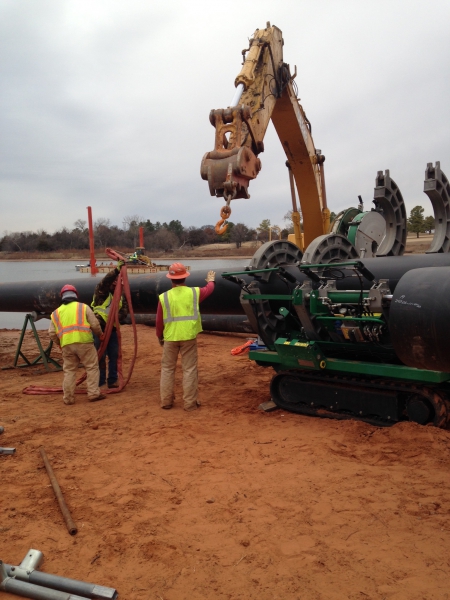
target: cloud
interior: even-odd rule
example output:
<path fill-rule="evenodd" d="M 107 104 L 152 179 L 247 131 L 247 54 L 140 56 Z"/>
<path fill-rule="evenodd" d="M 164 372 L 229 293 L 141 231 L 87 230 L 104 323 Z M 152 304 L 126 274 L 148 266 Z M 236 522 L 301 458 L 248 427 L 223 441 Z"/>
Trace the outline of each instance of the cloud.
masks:
<path fill-rule="evenodd" d="M 230 0 L 225 9 L 205 0 L 189 3 L 173 0 L 164 2 L 87 0 L 4 0 L 0 6 L 0 160 L 1 231 L 56 230 L 86 216 L 86 206 L 92 206 L 94 218 L 103 217 L 120 226 L 126 214 L 139 214 L 155 222 L 179 219 L 185 226 L 215 223 L 223 200 L 210 197 L 207 184 L 199 176 L 202 154 L 213 148 L 214 132 L 208 118 L 210 109 L 228 106 L 234 92 L 234 80 L 240 69 L 241 51 L 256 28 L 263 27 L 268 19 L 283 30 L 285 61 L 298 69 L 297 83 L 301 102 L 311 122 L 315 144 L 326 156 L 326 176 L 329 207 L 336 211 L 355 204 L 360 193 L 370 208 L 376 171 L 388 169 L 405 197 L 408 210 L 421 203 L 429 215 L 432 207 L 422 190 L 426 164 L 440 159 L 442 169 L 450 177 L 449 106 L 449 81 L 450 42 L 446 27 L 450 13 L 449 2 L 431 0 L 425 8 L 422 2 L 401 0 L 366 2 L 351 0 L 311 2 L 261 0 L 257 5 Z M 251 199 L 232 202 L 232 221 L 256 226 L 264 217 L 279 225 L 291 204 L 285 155 L 271 126 L 266 136 L 262 172 L 250 187 Z"/>

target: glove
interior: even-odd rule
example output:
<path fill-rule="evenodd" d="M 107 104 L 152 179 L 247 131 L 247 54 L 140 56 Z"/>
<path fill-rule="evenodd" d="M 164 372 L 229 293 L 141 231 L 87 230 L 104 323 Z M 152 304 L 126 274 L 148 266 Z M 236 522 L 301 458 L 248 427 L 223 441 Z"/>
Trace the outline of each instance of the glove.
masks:
<path fill-rule="evenodd" d="M 103 342 L 105 338 L 105 334 L 103 333 L 102 333 L 99 338 L 101 342 Z"/>
<path fill-rule="evenodd" d="M 120 270 L 123 265 L 124 267 L 125 261 L 121 260 L 120 260 L 117 263 L 117 269 Z"/>
<path fill-rule="evenodd" d="M 211 270 L 207 272 L 206 282 L 214 282 L 215 280 L 215 271 Z"/>
<path fill-rule="evenodd" d="M 164 338 L 158 338 L 158 339 L 160 346 L 164 346 Z"/>

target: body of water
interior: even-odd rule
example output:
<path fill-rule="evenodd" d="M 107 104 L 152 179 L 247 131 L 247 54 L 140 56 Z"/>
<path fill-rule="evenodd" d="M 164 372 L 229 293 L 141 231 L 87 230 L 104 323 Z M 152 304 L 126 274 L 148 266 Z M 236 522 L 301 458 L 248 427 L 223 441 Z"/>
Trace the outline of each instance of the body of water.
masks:
<path fill-rule="evenodd" d="M 69 276 L 71 281 L 93 277 L 89 274 L 77 272 L 75 266 L 83 263 L 79 261 L 0 261 L 0 283 L 15 282 L 63 280 Z M 190 259 L 186 261 L 192 270 L 215 270 L 219 271 L 227 269 L 234 270 L 242 269 L 249 264 L 250 259 Z M 6 312 L 0 312 L 0 329 L 22 329 L 26 313 Z M 49 322 L 46 318 L 35 323 L 37 329 L 47 329 Z M 157 260 L 158 264 L 170 265 L 177 260 Z M 94 277 L 100 281 L 104 274 L 98 274 Z M 109 265 L 109 260 L 104 262 Z"/>

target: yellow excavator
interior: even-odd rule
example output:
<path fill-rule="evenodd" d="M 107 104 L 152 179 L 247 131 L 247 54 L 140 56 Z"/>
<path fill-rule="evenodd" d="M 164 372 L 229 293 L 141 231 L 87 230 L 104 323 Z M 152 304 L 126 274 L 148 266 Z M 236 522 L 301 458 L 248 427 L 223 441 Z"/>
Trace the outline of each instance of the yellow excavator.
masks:
<path fill-rule="evenodd" d="M 330 212 L 327 207 L 324 173 L 324 156 L 315 147 L 311 133 L 311 126 L 298 99 L 295 82 L 296 72 L 292 75 L 288 64 L 283 61 L 283 37 L 280 29 L 267 23 L 266 29 L 257 29 L 250 40 L 248 48 L 243 50 L 243 66 L 235 81 L 235 92 L 229 108 L 210 111 L 210 122 L 216 129 L 214 150 L 204 154 L 201 165 L 201 177 L 208 181 L 211 195 L 224 198 L 226 203 L 221 210 L 221 219 L 216 226 L 216 232 L 220 234 L 226 231 L 226 220 L 231 215 L 230 201 L 236 199 L 249 197 L 248 188 L 250 181 L 256 177 L 261 169 L 261 162 L 258 156 L 264 149 L 264 136 L 271 118 L 286 155 L 291 187 L 294 231 L 293 240 L 302 252 L 315 238 L 329 232 L 330 224 Z M 303 217 L 303 233 L 301 232 L 300 217 L 295 194 L 295 184 L 298 190 L 301 213 Z"/>

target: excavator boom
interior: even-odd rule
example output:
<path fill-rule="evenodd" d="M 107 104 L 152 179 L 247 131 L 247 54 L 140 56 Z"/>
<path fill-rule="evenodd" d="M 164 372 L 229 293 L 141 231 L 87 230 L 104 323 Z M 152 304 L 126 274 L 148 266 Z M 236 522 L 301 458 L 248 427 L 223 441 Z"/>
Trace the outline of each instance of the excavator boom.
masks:
<path fill-rule="evenodd" d="M 261 168 L 261 162 L 258 156 L 264 149 L 264 137 L 271 118 L 284 149 L 299 195 L 301 211 L 303 215 L 305 244 L 329 230 L 329 212 L 326 205 L 326 200 L 323 167 L 324 157 L 315 149 L 309 122 L 296 96 L 289 66 L 283 60 L 283 37 L 280 29 L 268 23 L 265 29 L 256 30 L 249 44 L 249 48 L 243 51 L 244 60 L 242 68 L 235 81 L 236 91 L 230 107 L 211 111 L 210 122 L 216 129 L 214 150 L 205 154 L 201 164 L 201 177 L 208 181 L 211 195 L 225 198 L 227 211 L 220 213 L 229 217 L 229 204 L 232 199 L 249 198 L 248 187 L 251 180 L 256 178 Z M 297 211 L 293 201 L 294 216 Z"/>

